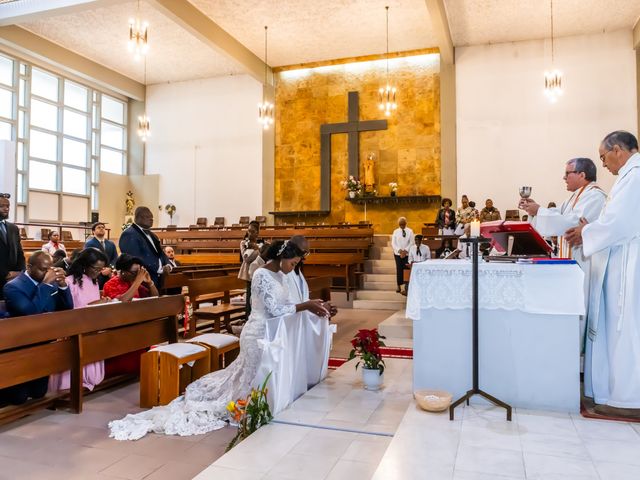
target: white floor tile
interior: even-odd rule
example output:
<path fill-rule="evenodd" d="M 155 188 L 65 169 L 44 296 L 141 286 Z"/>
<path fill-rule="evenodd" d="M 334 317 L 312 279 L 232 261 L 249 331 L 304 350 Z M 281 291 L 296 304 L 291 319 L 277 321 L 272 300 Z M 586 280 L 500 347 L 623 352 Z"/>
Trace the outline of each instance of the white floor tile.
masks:
<path fill-rule="evenodd" d="M 519 478 L 525 478 L 524 466 L 522 453 L 515 451 L 490 448 L 483 448 L 461 445 L 459 449 L 455 465 L 456 470 L 511 476 Z"/>
<path fill-rule="evenodd" d="M 211 465 L 194 478 L 193 480 L 254 480 L 263 478 L 263 476 L 253 472 L 233 469 L 215 465 Z"/>
<path fill-rule="evenodd" d="M 598 479 L 598 475 L 593 464 L 590 460 L 584 460 L 530 453 L 525 453 L 524 456 L 526 475 L 527 479 L 538 480 L 546 480 L 551 478 L 566 479 L 578 478 L 586 480 L 589 479 Z"/>
<path fill-rule="evenodd" d="M 576 438 L 555 436 L 551 435 L 531 433 L 527 433 L 520 436 L 523 452 L 527 453 L 558 456 L 561 457 L 568 457 L 586 460 L 590 460 L 588 452 L 582 441 Z"/>
<path fill-rule="evenodd" d="M 640 466 L 640 443 L 636 442 L 630 442 L 603 440 L 584 439 L 584 443 L 592 459 L 595 463 L 604 462 L 608 462 L 632 465 Z"/>
<path fill-rule="evenodd" d="M 463 423 L 462 431 L 460 439 L 461 445 L 467 446 L 493 448 L 512 450 L 520 452 L 522 448 L 517 426 L 515 424 L 508 430 L 502 428 L 494 429 L 487 427 L 483 428 L 474 426 L 468 426 L 465 419 Z M 499 419 L 497 422 L 501 422 Z"/>
<path fill-rule="evenodd" d="M 455 470 L 453 480 L 517 480 L 522 477 L 512 477 L 493 474 L 488 474 L 476 472 L 471 472 Z"/>
<path fill-rule="evenodd" d="M 323 480 L 329 473 L 337 462 L 337 459 L 330 457 L 325 457 L 317 455 L 303 455 L 290 453 L 278 461 L 278 462 L 267 474 L 264 478 L 271 480 L 283 480 L 287 479 L 296 480 L 303 478 L 306 480 Z"/>
<path fill-rule="evenodd" d="M 616 463 L 596 462 L 596 468 L 600 476 L 600 480 L 636 480 L 640 479 L 640 466 L 618 464 Z"/>
<path fill-rule="evenodd" d="M 347 480 L 370 479 L 373 475 L 378 465 L 348 460 L 339 460 L 334 466 L 328 475 L 325 480 Z"/>
<path fill-rule="evenodd" d="M 583 438 L 588 438 L 602 440 L 607 440 L 630 441 L 640 442 L 640 437 L 634 429 L 627 423 L 623 422 L 589 419 L 578 419 L 574 418 L 574 423 L 579 435 Z"/>
<path fill-rule="evenodd" d="M 386 444 L 381 442 L 371 441 L 360 439 L 352 442 L 341 457 L 343 459 L 363 462 L 378 465 L 380 462 L 388 447 L 388 443 Z"/>
<path fill-rule="evenodd" d="M 568 414 L 561 416 L 552 415 L 547 415 L 543 413 L 535 414 L 524 414 L 520 413 L 518 417 L 517 421 L 521 435 L 528 432 L 535 433 L 569 437 L 574 438 L 579 438 L 573 421 Z"/>

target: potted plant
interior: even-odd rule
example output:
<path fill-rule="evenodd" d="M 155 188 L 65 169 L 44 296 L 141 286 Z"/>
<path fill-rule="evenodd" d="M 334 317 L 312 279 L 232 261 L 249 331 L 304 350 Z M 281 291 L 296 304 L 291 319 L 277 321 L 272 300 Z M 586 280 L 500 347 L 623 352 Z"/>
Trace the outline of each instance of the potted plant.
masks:
<path fill-rule="evenodd" d="M 169 214 L 170 218 L 170 222 L 171 224 L 173 223 L 172 218 L 176 210 L 176 206 L 172 204 L 167 204 L 165 207 L 165 211 Z"/>
<path fill-rule="evenodd" d="M 383 377 L 385 364 L 380 351 L 380 347 L 385 346 L 382 340 L 386 337 L 380 335 L 376 327 L 370 330 L 366 329 L 360 329 L 351 341 L 353 348 L 349 355 L 349 360 L 359 356 L 359 359 L 355 367 L 357 369 L 361 362 L 363 365 L 363 381 L 365 389 L 374 391 L 379 390 L 383 383 Z"/>
<path fill-rule="evenodd" d="M 394 197 L 397 195 L 397 191 L 398 185 L 396 182 L 391 182 L 389 183 L 390 191 L 390 196 Z"/>
<path fill-rule="evenodd" d="M 348 192 L 349 198 L 354 198 L 362 192 L 362 185 L 360 181 L 353 176 L 351 174 L 348 179 L 340 182 L 343 189 L 346 189 Z"/>
<path fill-rule="evenodd" d="M 237 422 L 238 428 L 237 433 L 226 448 L 227 452 L 238 443 L 262 426 L 268 424 L 273 418 L 267 399 L 268 390 L 266 386 L 272 372 L 270 372 L 265 379 L 259 389 L 252 388 L 248 396 L 244 399 L 229 402 L 226 408 L 232 417 L 233 421 Z"/>

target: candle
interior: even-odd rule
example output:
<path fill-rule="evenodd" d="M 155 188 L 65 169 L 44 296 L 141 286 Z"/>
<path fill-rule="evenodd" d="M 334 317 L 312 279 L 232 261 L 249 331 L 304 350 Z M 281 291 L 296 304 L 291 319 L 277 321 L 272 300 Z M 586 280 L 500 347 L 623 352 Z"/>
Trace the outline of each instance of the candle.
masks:
<path fill-rule="evenodd" d="M 480 222 L 477 220 L 475 220 L 471 222 L 470 227 L 470 237 L 479 237 L 480 235 Z"/>

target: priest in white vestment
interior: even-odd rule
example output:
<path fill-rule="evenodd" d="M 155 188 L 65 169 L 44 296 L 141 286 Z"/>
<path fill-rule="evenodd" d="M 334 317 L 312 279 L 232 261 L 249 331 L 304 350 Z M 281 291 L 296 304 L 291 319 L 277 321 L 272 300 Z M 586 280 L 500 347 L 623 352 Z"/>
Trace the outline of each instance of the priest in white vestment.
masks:
<path fill-rule="evenodd" d="M 598 219 L 606 201 L 606 193 L 596 184 L 597 176 L 597 168 L 593 161 L 587 158 L 576 158 L 568 161 L 565 166 L 564 179 L 567 189 L 572 195 L 558 208 L 546 208 L 542 207 L 532 199 L 521 199 L 519 208 L 526 211 L 530 218 L 530 222 L 543 237 L 558 237 L 559 249 L 559 256 L 574 258 L 585 274 L 584 279 L 585 299 L 588 299 L 590 276 L 590 258 L 584 255 L 581 246 L 571 247 L 562 236 L 569 228 L 578 226 L 581 218 L 585 218 L 589 222 L 593 222 Z M 587 314 L 580 319 L 580 335 L 581 349 L 584 342 L 588 312 L 588 300 L 587 302 Z"/>
<path fill-rule="evenodd" d="M 618 178 L 613 186 L 605 207 L 597 220 L 589 223 L 582 219 L 580 226 L 571 229 L 564 234 L 568 242 L 574 246 L 582 244 L 583 254 L 591 259 L 591 283 L 589 303 L 588 335 L 585 353 L 585 376 L 584 381 L 585 395 L 594 399 L 596 412 L 607 415 L 640 417 L 640 297 L 637 288 L 640 283 L 640 216 L 631 213 L 640 202 L 640 158 L 637 139 L 629 132 L 617 131 L 606 136 L 600 146 L 600 158 L 607 169 Z"/>

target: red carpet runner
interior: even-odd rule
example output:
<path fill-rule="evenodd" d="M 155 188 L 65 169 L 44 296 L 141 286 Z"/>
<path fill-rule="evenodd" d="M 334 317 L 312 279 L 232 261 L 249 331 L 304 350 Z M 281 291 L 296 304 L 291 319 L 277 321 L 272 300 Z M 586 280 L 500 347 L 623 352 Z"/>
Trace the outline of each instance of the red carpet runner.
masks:
<path fill-rule="evenodd" d="M 395 347 L 381 347 L 381 353 L 384 358 L 392 358 L 413 359 L 413 348 Z M 330 357 L 328 363 L 328 368 L 333 370 L 339 367 L 347 361 L 347 358 L 342 358 Z"/>

